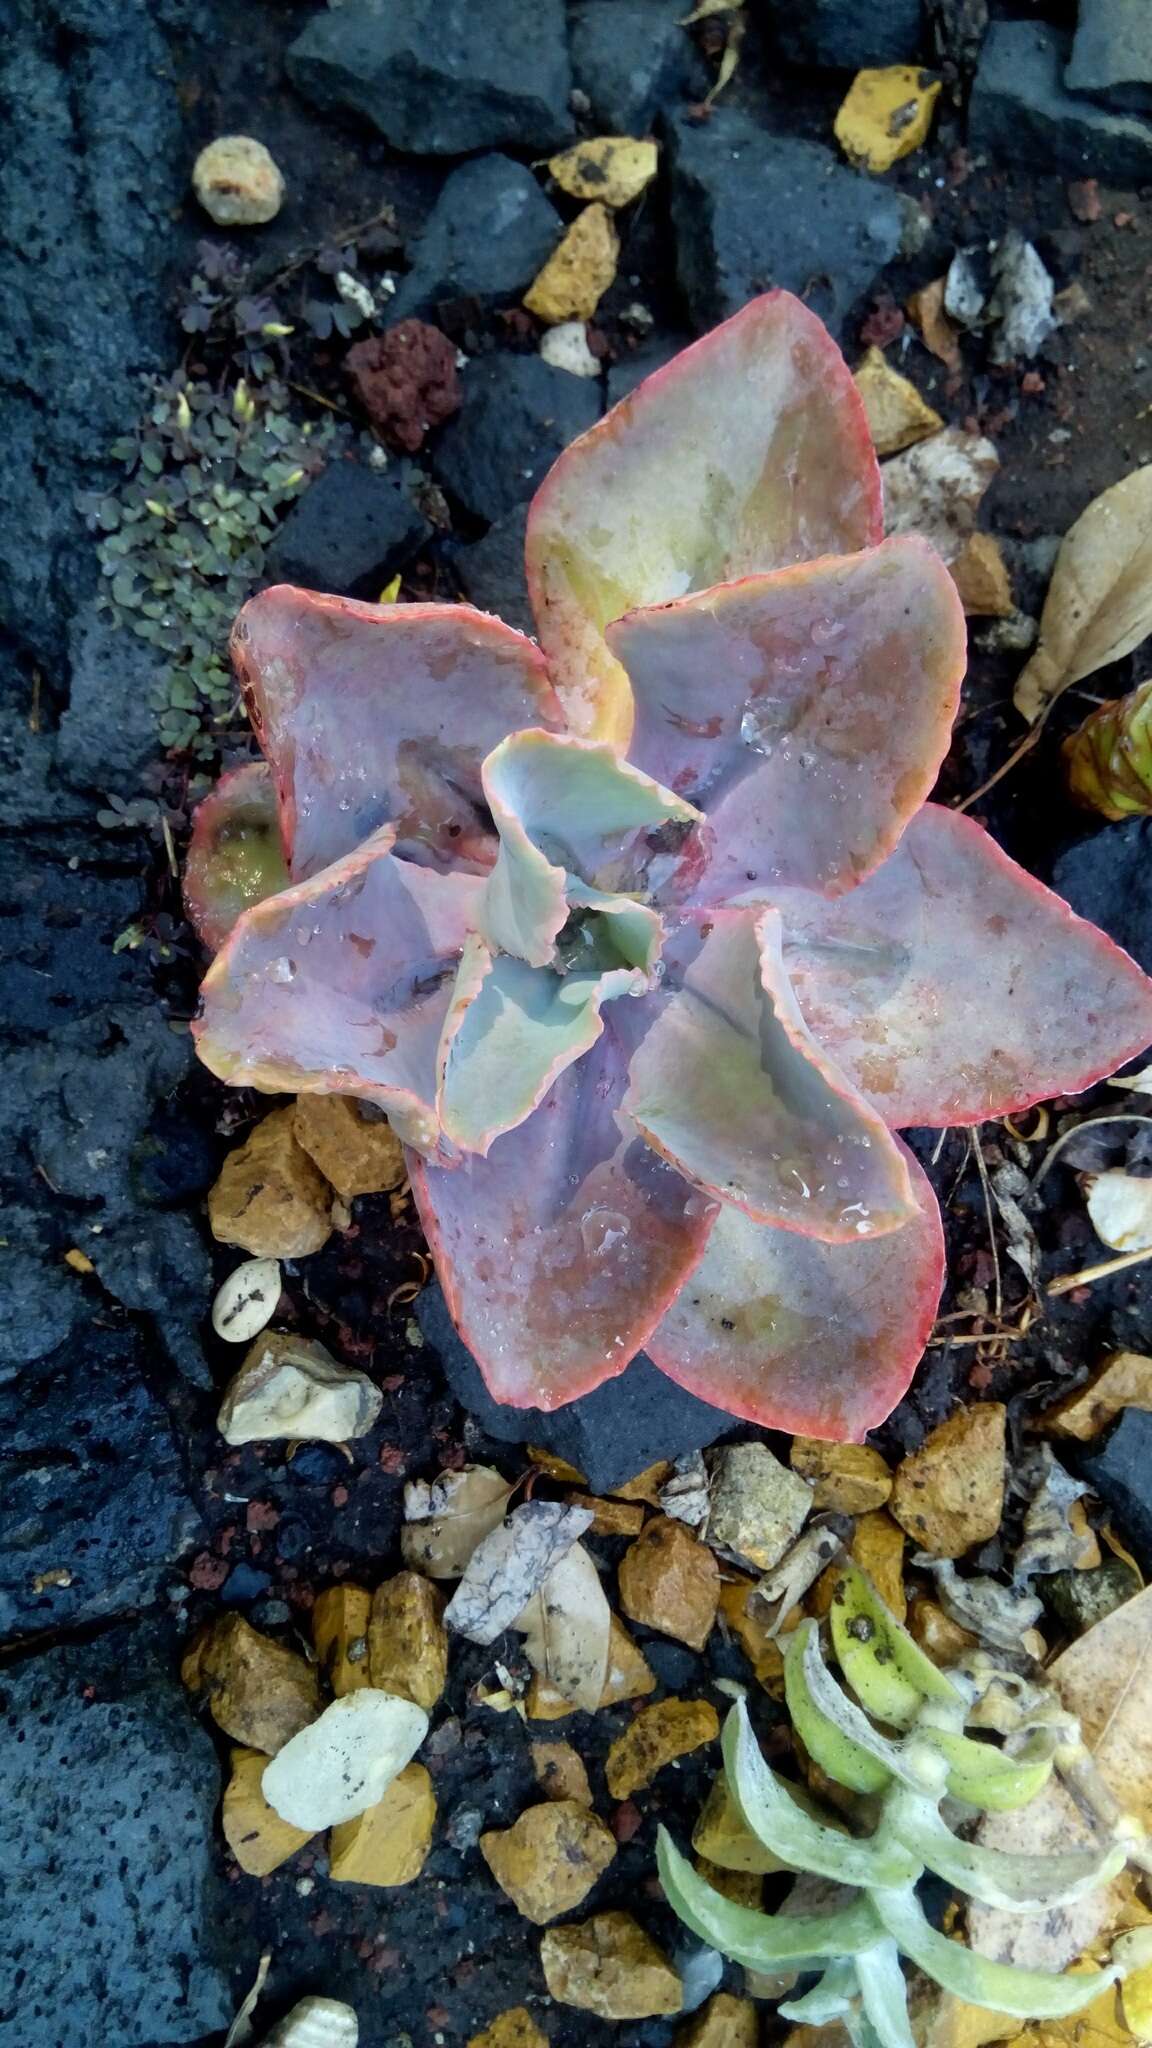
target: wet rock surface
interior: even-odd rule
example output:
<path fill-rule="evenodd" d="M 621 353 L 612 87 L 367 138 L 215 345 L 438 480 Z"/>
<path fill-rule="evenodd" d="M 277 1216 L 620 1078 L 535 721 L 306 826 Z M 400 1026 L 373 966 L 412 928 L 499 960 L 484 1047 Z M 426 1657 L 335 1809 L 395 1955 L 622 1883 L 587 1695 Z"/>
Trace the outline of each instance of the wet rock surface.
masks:
<path fill-rule="evenodd" d="M 561 450 L 600 416 L 600 395 L 594 383 L 551 367 L 536 357 L 499 354 L 473 361 L 462 374 L 464 401 L 461 413 L 442 430 L 432 457 L 433 473 L 466 512 L 491 523 L 528 501 Z"/>
<path fill-rule="evenodd" d="M 571 52 L 574 83 L 588 98 L 593 119 L 605 133 L 641 136 L 648 132 L 661 111 L 684 98 L 702 98 L 710 79 L 690 39 L 659 0 L 577 0 L 571 19 Z"/>
<path fill-rule="evenodd" d="M 829 67 L 843 71 L 914 63 L 924 55 L 925 28 L 923 0 L 874 0 L 865 12 L 849 0 L 807 0 L 805 7 L 790 7 L 785 0 L 777 0 L 770 13 L 770 31 L 774 45 L 789 64 Z"/>
<path fill-rule="evenodd" d="M 220 1771 L 211 1740 L 189 1717 L 173 1675 L 173 1634 L 153 1622 L 117 1626 L 95 1642 L 59 1647 L 0 1672 L 0 1778 L 7 1816 L 0 1862 L 11 1900 L 0 1970 L 0 2042 L 14 2048 L 84 2048 L 106 2037 L 131 2048 L 191 2042 L 227 2025 L 235 2005 L 226 1970 L 212 1951 L 210 1930 L 227 1909 L 210 1839 Z"/>
<path fill-rule="evenodd" d="M 1152 910 L 1143 881 L 1152 852 L 1152 824 L 1145 820 L 1135 819 L 1090 834 L 1060 856 L 1054 867 L 1053 885 L 1081 916 L 1099 924 L 1148 971 L 1152 971 Z"/>
<path fill-rule="evenodd" d="M 551 253 L 563 232 L 563 223 L 528 168 L 509 157 L 496 152 L 463 164 L 449 176 L 414 248 L 412 266 L 400 284 L 391 310 L 396 319 L 432 313 L 440 301 L 464 298 L 486 311 L 503 304 L 514 304 Z"/>
<path fill-rule="evenodd" d="M 289 514 L 266 554 L 265 571 L 269 583 L 290 582 L 314 589 L 377 601 L 382 588 L 413 554 L 429 532 L 428 523 L 410 499 L 401 476 L 377 472 L 359 461 L 337 459 L 311 484 Z"/>
<path fill-rule="evenodd" d="M 1071 47 L 1067 36 L 1044 21 L 996 21 L 988 31 L 975 80 L 970 109 L 970 136 L 974 147 L 999 154 L 1004 160 L 1050 166 L 1072 177 L 1091 175 L 1118 183 L 1142 183 L 1152 177 L 1152 126 L 1133 115 L 1110 112 L 1069 90 L 1064 74 Z"/>

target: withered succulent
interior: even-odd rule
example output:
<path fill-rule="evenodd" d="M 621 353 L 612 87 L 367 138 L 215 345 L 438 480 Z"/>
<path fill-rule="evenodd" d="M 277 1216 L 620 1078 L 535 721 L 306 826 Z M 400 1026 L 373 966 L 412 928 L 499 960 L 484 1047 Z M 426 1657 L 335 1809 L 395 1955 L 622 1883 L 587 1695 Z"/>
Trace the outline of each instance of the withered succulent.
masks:
<path fill-rule="evenodd" d="M 409 1148 L 411 1181 L 450 1309 L 497 1399 L 554 1409 L 622 1371 L 641 1348 L 680 1385 L 742 1417 L 827 1438 L 859 1437 L 898 1401 L 921 1353 L 939 1297 L 944 1259 L 937 1202 L 898 1128 L 973 1123 L 1094 1081 L 1152 1040 L 1152 986 L 1126 956 L 1016 865 L 970 820 L 926 802 L 948 744 L 964 666 L 964 619 L 944 564 L 917 538 L 882 539 L 880 477 L 852 378 L 821 324 L 792 297 L 763 296 L 645 383 L 561 456 L 531 505 L 526 561 L 540 644 L 463 605 L 372 605 L 276 587 L 246 605 L 234 630 L 233 657 L 266 763 L 225 780 L 199 815 L 187 882 L 192 913 L 219 954 L 204 983 L 199 1053 L 225 1081 L 274 1091 L 343 1091 L 382 1105 Z"/>

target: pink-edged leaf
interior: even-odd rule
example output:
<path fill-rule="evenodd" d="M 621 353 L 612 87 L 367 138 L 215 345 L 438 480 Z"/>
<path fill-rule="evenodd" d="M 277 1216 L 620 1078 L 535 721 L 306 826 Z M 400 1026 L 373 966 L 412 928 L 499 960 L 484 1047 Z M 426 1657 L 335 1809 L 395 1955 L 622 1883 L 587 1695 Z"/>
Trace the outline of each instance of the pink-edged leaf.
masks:
<path fill-rule="evenodd" d="M 558 1078 L 531 1118 L 494 1142 L 486 1159 L 469 1155 L 450 1173 L 411 1157 L 412 1186 L 451 1314 L 497 1401 L 552 1410 L 620 1373 L 644 1342 L 703 1250 L 716 1206 L 663 1162 L 639 1138 L 622 1133 L 615 1117 L 623 1094 L 632 1039 L 627 1015 L 639 1005 L 613 1004 L 596 1045 Z"/>
<path fill-rule="evenodd" d="M 520 1125 L 540 1103 L 557 1077 L 596 1042 L 602 1030 L 601 1004 L 609 999 L 642 991 L 647 977 L 632 968 L 613 968 L 601 973 L 560 974 L 509 955 L 494 957 L 479 936 L 472 936 L 465 944 L 439 1049 L 440 1081 L 437 1109 L 445 1136 L 463 1150 L 486 1156 L 494 1139 Z"/>
<path fill-rule="evenodd" d="M 392 828 L 387 826 L 329 868 L 244 912 L 202 984 L 202 1013 L 194 1028 L 200 1057 L 223 1081 L 272 1092 L 353 1094 L 381 1105 L 406 1144 L 444 1152 L 436 1113 L 437 1053 L 462 945 L 474 921 L 482 880 L 463 874 L 444 875 L 394 857 Z"/>
<path fill-rule="evenodd" d="M 689 1392 L 755 1424 L 832 1441 L 858 1441 L 889 1414 L 904 1394 L 930 1334 L 946 1270 L 938 1203 L 926 1178 L 910 1153 L 907 1160 L 919 1213 L 898 1232 L 849 1244 L 827 1244 L 761 1225 L 727 1204 L 718 1215 L 705 1255 L 645 1346 L 655 1364 Z"/>
<path fill-rule="evenodd" d="M 629 742 L 632 703 L 626 677 L 603 639 L 607 623 L 640 605 L 661 604 L 698 589 L 827 554 L 847 553 L 880 541 L 883 532 L 879 473 L 861 401 L 840 352 L 819 320 L 793 296 L 777 290 L 758 298 L 648 379 L 562 454 L 531 501 L 527 538 L 528 581 L 537 628 L 573 731 Z"/>
<path fill-rule="evenodd" d="M 720 914 L 676 988 L 656 1000 L 654 1020 L 633 1056 L 623 1110 L 662 1156 L 711 1194 L 739 1207 L 758 1221 L 838 1243 L 896 1230 L 916 1213 L 905 1156 L 877 1113 L 852 1088 L 811 1038 L 782 964 L 780 917 L 769 910 Z"/>
<path fill-rule="evenodd" d="M 212 952 L 221 946 L 243 911 L 287 886 L 289 877 L 281 844 L 275 790 L 268 764 L 256 761 L 225 774 L 195 810 L 183 881 L 185 909 L 203 945 Z"/>
<path fill-rule="evenodd" d="M 646 866 L 636 835 L 668 825 L 689 826 L 699 818 L 695 808 L 622 759 L 612 745 L 527 729 L 498 744 L 482 765 L 483 788 L 500 838 L 500 851 L 485 893 L 480 929 L 491 944 L 541 967 L 552 960 L 556 940 L 569 915 L 568 874 L 587 884 L 611 887 L 636 881 L 636 865 Z"/>
<path fill-rule="evenodd" d="M 496 854 L 479 778 L 483 758 L 508 733 L 526 725 L 563 726 L 539 648 L 498 620 L 464 605 L 423 604 L 379 606 L 277 585 L 244 606 L 233 630 L 231 654 L 254 728 L 276 776 L 293 876 L 302 880 L 351 850 L 385 822 L 395 823 L 397 852 L 426 864 L 484 872 Z"/>
<path fill-rule="evenodd" d="M 784 921 L 785 960 L 802 1011 L 814 1035 L 890 1126 L 974 1124 L 1092 1084 L 1152 1043 L 1152 983 L 1127 955 L 1006 855 L 980 826 L 953 811 L 926 804 L 886 863 L 849 895 L 829 902 L 801 889 L 773 892 Z"/>
<path fill-rule="evenodd" d="M 935 552 L 922 539 L 898 538 L 858 554 L 828 558 L 709 590 L 664 607 L 631 613 L 608 629 L 608 644 L 628 672 L 637 708 L 630 756 L 649 773 L 693 798 L 707 813 L 715 849 L 694 901 L 719 903 L 753 885 L 793 884 L 836 894 L 853 887 L 892 851 L 910 818 L 928 797 L 948 746 L 966 660 L 966 623 L 953 580 Z"/>

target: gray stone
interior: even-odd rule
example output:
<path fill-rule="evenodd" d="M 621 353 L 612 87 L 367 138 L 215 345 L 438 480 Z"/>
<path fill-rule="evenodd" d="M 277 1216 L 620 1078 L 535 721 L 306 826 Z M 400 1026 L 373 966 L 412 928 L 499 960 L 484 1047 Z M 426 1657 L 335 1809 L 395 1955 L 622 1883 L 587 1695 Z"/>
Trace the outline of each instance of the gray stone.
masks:
<path fill-rule="evenodd" d="M 877 181 L 847 168 L 824 145 L 774 135 L 738 111 L 722 108 L 703 125 L 680 119 L 670 125 L 671 205 L 679 281 L 696 327 L 702 331 L 732 314 L 765 288 L 782 287 L 800 295 L 839 337 L 852 307 L 899 248 L 903 222 L 897 195 Z"/>
<path fill-rule="evenodd" d="M 1126 1539 L 1145 1572 L 1152 1567 L 1152 1413 L 1128 1407 L 1103 1441 L 1077 1458 L 1077 1472 L 1116 1515 L 1120 1534 Z"/>
<path fill-rule="evenodd" d="M 579 0 L 571 12 L 571 56 L 575 84 L 589 99 L 593 121 L 603 132 L 642 136 L 648 133 L 660 112 L 684 99 L 701 99 L 711 83 L 708 70 L 678 18 L 678 10 L 670 9 L 664 0 Z"/>
<path fill-rule="evenodd" d="M 856 0 L 770 0 L 769 32 L 782 57 L 797 65 L 848 70 L 915 62 L 924 55 L 924 24 L 921 0 L 869 0 L 865 7 Z"/>
<path fill-rule="evenodd" d="M 483 539 L 461 550 L 456 565 L 465 597 L 479 609 L 494 613 L 516 629 L 532 635 L 536 629 L 528 597 L 525 570 L 526 507 L 514 509 L 495 522 Z"/>
<path fill-rule="evenodd" d="M 1052 884 L 1078 914 L 1097 924 L 1148 972 L 1152 972 L 1152 899 L 1146 881 L 1152 865 L 1152 821 L 1137 818 L 1103 827 L 1066 851 L 1055 863 Z"/>
<path fill-rule="evenodd" d="M 43 1217 L 33 1210 L 10 1202 L 4 1208 L 3 1245 L 0 1249 L 0 1372 L 42 1358 L 64 1342 L 83 1319 L 85 1308 L 79 1279 L 51 1244 Z"/>
<path fill-rule="evenodd" d="M 416 244 L 414 266 L 399 284 L 389 318 L 400 319 L 429 313 L 445 300 L 468 298 L 485 311 L 518 301 L 561 238 L 564 224 L 529 169 L 504 155 L 491 154 L 462 165 L 449 176 Z"/>
<path fill-rule="evenodd" d="M 996 161 L 1029 162 L 1074 178 L 1087 175 L 1121 184 L 1139 184 L 1152 178 L 1152 126 L 1130 115 L 1111 114 L 1066 89 L 1062 75 L 1069 48 L 1067 37 L 1045 23 L 1010 19 L 993 23 L 986 38 L 973 88 L 969 112 L 969 145 Z"/>
<path fill-rule="evenodd" d="M 198 1536 L 200 1523 L 190 1501 L 168 1411 L 143 1377 L 144 1344 L 134 1329 L 104 1325 L 75 1334 L 49 1358 L 15 1369 L 0 1366 L 0 1640 L 86 1624 L 156 1601 L 165 1573 Z"/>
<path fill-rule="evenodd" d="M 0 1790 L 5 1814 L 0 1870 L 6 1896 L 4 1941 L 0 1946 L 0 2043 L 3 2048 L 91 2048 L 104 2041 L 131 2048 L 196 2041 L 228 2024 L 233 2004 L 228 1978 L 207 1944 L 233 1910 L 213 1869 L 213 1833 L 220 1774 L 210 1737 L 191 1719 L 174 1671 L 175 1650 L 157 1624 L 119 1626 L 94 1642 L 59 1647 L 5 1670 L 0 1678 Z"/>
<path fill-rule="evenodd" d="M 531 496 L 561 450 L 599 417 L 601 405 L 597 384 L 546 365 L 539 357 L 502 353 L 475 359 L 462 374 L 464 402 L 461 412 L 443 428 L 431 461 L 437 479 L 469 513 L 493 523 Z"/>
<path fill-rule="evenodd" d="M 631 394 L 642 381 L 663 367 L 693 341 L 693 335 L 664 332 L 653 336 L 628 353 L 621 355 L 608 371 L 607 384 L 608 402 L 611 407 Z"/>
<path fill-rule="evenodd" d="M 182 1377 L 194 1385 L 207 1388 L 214 1384 L 197 1333 L 213 1290 L 211 1265 L 201 1234 L 189 1217 L 177 1213 L 128 1214 L 88 1241 L 87 1248 L 103 1288 L 127 1310 L 152 1317 L 160 1345 Z"/>
<path fill-rule="evenodd" d="M 348 111 L 366 118 L 395 149 L 421 154 L 460 154 L 510 143 L 524 150 L 552 148 L 570 138 L 573 125 L 568 103 L 571 86 L 562 0 L 483 0 L 406 0 L 348 0 L 345 6 L 314 16 L 286 54 L 287 73 L 300 92 L 324 111 Z"/>
<path fill-rule="evenodd" d="M 69 623 L 68 652 L 71 673 L 69 703 L 61 719 L 55 750 L 58 775 L 71 787 L 131 797 L 139 794 L 144 771 L 160 752 L 154 697 L 156 655 L 146 642 L 102 617 L 91 602 Z"/>
<path fill-rule="evenodd" d="M 1152 10 L 1145 0 L 1080 0 L 1071 57 L 1065 72 L 1065 82 L 1071 91 L 1086 93 L 1112 106 L 1146 113 L 1152 111 Z"/>
<path fill-rule="evenodd" d="M 489 1393 L 474 1359 L 455 1331 L 438 1284 L 424 1288 L 416 1303 L 417 1320 L 428 1343 L 437 1351 L 447 1379 L 458 1400 L 488 1434 L 498 1440 L 541 1445 L 581 1469 L 594 1491 L 610 1490 L 658 1460 L 669 1459 L 710 1444 L 734 1427 L 734 1417 L 691 1396 L 660 1372 L 643 1353 L 638 1355 L 621 1375 L 565 1407 L 549 1412 L 497 1403 Z"/>
<path fill-rule="evenodd" d="M 310 589 L 377 600 L 381 589 L 419 547 L 431 529 L 408 496 L 401 476 L 374 470 L 356 461 L 337 458 L 308 486 L 269 545 L 265 559 L 265 580 L 270 583 L 290 582 Z"/>

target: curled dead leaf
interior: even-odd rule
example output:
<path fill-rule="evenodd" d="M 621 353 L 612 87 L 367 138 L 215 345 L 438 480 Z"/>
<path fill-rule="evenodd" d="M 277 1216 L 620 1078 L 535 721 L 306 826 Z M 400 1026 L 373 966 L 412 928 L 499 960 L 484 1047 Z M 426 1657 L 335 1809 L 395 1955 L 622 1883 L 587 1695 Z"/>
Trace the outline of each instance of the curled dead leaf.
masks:
<path fill-rule="evenodd" d="M 1023 717 L 1033 724 L 1049 704 L 1066 687 L 1130 652 L 1152 629 L 1152 465 L 1144 465 L 1098 496 L 1069 530 L 1061 546 L 1042 613 L 1038 645 L 1016 684 L 1013 701 Z"/>
<path fill-rule="evenodd" d="M 503 1521 L 513 1488 L 494 1468 L 477 1465 L 442 1473 L 435 1482 L 414 1481 L 404 1487 L 405 1525 L 401 1533 L 401 1546 L 405 1564 L 434 1578 L 460 1578 L 478 1543 Z"/>
<path fill-rule="evenodd" d="M 608 1669 L 611 1612 L 592 1558 L 577 1541 L 559 1560 L 512 1625 L 525 1635 L 525 1651 L 534 1668 L 573 1707 L 592 1712 L 600 1706 Z"/>

